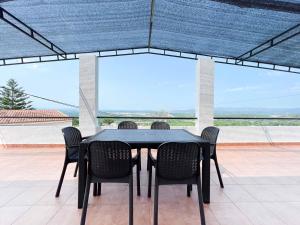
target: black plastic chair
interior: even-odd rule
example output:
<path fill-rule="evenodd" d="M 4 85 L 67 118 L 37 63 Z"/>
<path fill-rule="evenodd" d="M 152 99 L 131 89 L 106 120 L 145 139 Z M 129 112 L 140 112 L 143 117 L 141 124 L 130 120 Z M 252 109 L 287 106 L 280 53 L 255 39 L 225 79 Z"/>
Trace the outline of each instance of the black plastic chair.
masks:
<path fill-rule="evenodd" d="M 200 165 L 201 146 L 196 143 L 179 143 L 171 142 L 160 145 L 157 151 L 157 158 L 155 159 L 150 151 L 151 164 L 156 168 L 155 177 L 155 186 L 154 209 L 154 220 L 153 218 L 154 225 L 158 225 L 158 202 L 159 186 L 162 185 L 187 184 L 188 185 L 197 184 L 199 205 L 201 224 L 205 225 L 205 219 L 201 186 Z M 152 166 L 149 169 L 148 195 L 151 194 Z"/>
<path fill-rule="evenodd" d="M 151 124 L 151 129 L 158 130 L 170 130 L 170 125 L 166 122 L 160 121 L 156 121 Z M 149 163 L 150 158 L 149 153 L 150 155 L 150 148 L 148 148 L 147 157 L 147 169 L 149 172 L 150 161 Z"/>
<path fill-rule="evenodd" d="M 201 134 L 201 137 L 209 141 L 211 145 L 210 148 L 210 158 L 213 159 L 215 164 L 217 173 L 221 188 L 224 188 L 223 182 L 218 163 L 216 149 L 216 145 L 219 132 L 219 129 L 216 127 L 211 126 L 209 127 L 204 128 Z M 192 191 L 192 186 L 190 185 L 188 185 L 187 190 L 187 195 L 190 196 L 190 192 Z"/>
<path fill-rule="evenodd" d="M 65 150 L 66 148 L 65 154 L 65 158 L 63 168 L 61 175 L 55 197 L 59 197 L 60 192 L 61 188 L 64 178 L 67 167 L 69 163 L 77 163 L 75 169 L 74 176 L 75 178 L 77 173 L 78 167 L 78 157 L 80 142 L 89 137 L 82 137 L 81 133 L 77 128 L 73 127 L 67 127 L 62 129 L 63 134 L 65 142 Z"/>
<path fill-rule="evenodd" d="M 211 126 L 209 127 L 204 128 L 201 134 L 201 137 L 209 141 L 211 145 L 210 150 L 210 156 L 212 160 L 214 160 L 218 177 L 220 184 L 221 188 L 224 188 L 223 182 L 218 163 L 216 149 L 217 140 L 219 132 L 219 129 L 216 127 Z"/>
<path fill-rule="evenodd" d="M 138 129 L 138 127 L 136 123 L 132 121 L 123 121 L 118 124 L 118 129 Z"/>
<path fill-rule="evenodd" d="M 151 129 L 167 130 L 170 130 L 170 125 L 166 122 L 160 121 L 156 121 L 151 124 Z"/>
<path fill-rule="evenodd" d="M 138 125 L 135 122 L 131 121 L 123 121 L 118 124 L 118 129 L 138 129 Z M 141 150 L 139 147 L 137 150 L 137 154 L 139 158 L 139 163 L 138 165 L 140 171 L 141 169 Z"/>
<path fill-rule="evenodd" d="M 133 225 L 133 174 L 132 167 L 138 163 L 137 158 L 132 158 L 131 148 L 129 144 L 123 142 L 117 141 L 94 141 L 89 144 L 87 157 L 88 161 L 88 167 L 87 182 L 84 199 L 82 215 L 81 220 L 81 225 L 85 225 L 90 188 L 91 183 L 97 184 L 106 183 L 129 183 L 129 225 Z"/>

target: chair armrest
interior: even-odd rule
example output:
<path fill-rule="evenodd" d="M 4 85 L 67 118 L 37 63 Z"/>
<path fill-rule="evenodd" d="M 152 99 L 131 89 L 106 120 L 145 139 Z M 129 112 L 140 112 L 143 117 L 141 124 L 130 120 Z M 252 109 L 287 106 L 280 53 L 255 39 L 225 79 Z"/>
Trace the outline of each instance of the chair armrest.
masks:
<path fill-rule="evenodd" d="M 150 160 L 153 166 L 154 166 L 155 168 L 156 164 L 157 159 L 153 157 L 152 152 L 151 154 L 151 150 L 150 149 L 149 154 Z"/>
<path fill-rule="evenodd" d="M 93 136 L 84 136 L 86 137 L 82 137 L 82 141 L 83 140 L 87 139 Z"/>
<path fill-rule="evenodd" d="M 204 140 L 207 140 L 210 144 L 212 146 L 216 145 L 216 143 L 212 143 L 210 142 L 206 139 Z M 203 138 L 199 135 L 195 135 L 194 133 L 194 136 L 198 138 Z"/>
<path fill-rule="evenodd" d="M 70 146 L 67 146 L 67 148 L 79 148 L 81 146 L 79 145 L 74 145 Z"/>

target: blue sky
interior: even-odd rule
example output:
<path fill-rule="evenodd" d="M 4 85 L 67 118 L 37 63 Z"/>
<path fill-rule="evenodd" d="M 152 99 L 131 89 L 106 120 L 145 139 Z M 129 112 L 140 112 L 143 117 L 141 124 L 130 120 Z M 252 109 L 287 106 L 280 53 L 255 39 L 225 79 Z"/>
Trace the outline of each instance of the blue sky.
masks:
<path fill-rule="evenodd" d="M 195 104 L 195 73 L 196 61 L 170 57 L 151 55 L 137 55 L 131 56 L 104 58 L 99 59 L 99 110 L 180 110 L 193 109 Z M 288 73 L 220 64 L 216 64 L 215 87 L 215 107 L 236 108 L 299 108 L 300 88 L 300 75 Z M 79 65 L 78 61 L 67 61 L 63 62 L 56 62 L 0 67 L 0 86 L 4 86 L 8 79 L 13 78 L 24 88 L 26 92 L 32 94 L 65 102 L 71 104 L 78 105 L 78 78 Z M 35 108 L 47 108 L 60 109 L 62 106 L 33 98 Z"/>

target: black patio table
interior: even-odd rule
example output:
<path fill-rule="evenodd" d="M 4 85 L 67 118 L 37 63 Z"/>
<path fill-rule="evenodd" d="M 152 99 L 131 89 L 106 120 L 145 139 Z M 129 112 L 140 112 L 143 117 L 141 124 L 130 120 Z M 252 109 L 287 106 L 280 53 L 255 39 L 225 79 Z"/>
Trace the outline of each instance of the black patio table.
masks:
<path fill-rule="evenodd" d="M 202 177 L 202 185 L 203 199 L 205 203 L 210 203 L 210 143 L 206 140 L 187 131 L 183 129 L 160 130 L 140 129 L 135 130 L 123 129 L 122 130 L 116 129 L 105 129 L 83 141 L 80 145 L 79 157 L 78 194 L 78 208 L 82 208 L 83 204 L 84 195 L 86 182 L 87 168 L 87 163 L 85 157 L 87 150 L 88 144 L 93 141 L 122 141 L 128 143 L 133 148 L 157 148 L 161 144 L 167 142 L 196 142 L 202 145 L 203 150 Z"/>

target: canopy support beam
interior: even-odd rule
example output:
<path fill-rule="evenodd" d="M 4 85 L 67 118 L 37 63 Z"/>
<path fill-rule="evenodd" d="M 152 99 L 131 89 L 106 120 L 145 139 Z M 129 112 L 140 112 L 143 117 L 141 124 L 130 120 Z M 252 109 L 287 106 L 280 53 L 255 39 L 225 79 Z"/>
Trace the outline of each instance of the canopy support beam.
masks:
<path fill-rule="evenodd" d="M 4 66 L 35 63 L 49 62 L 71 60 L 75 60 L 79 59 L 79 55 L 87 53 L 93 53 L 100 58 L 108 57 L 133 55 L 146 54 L 160 55 L 185 59 L 198 60 L 202 56 L 207 56 L 207 55 L 192 53 L 181 52 L 168 49 L 153 48 L 148 48 L 148 46 L 138 48 L 122 49 L 102 51 L 91 52 L 77 53 L 71 53 L 67 54 L 65 58 L 59 57 L 58 55 L 44 56 L 30 57 L 26 57 L 14 59 L 0 59 L 0 67 Z M 265 69 L 270 70 L 300 74 L 300 68 L 289 67 L 282 65 L 276 65 L 268 63 L 263 63 L 246 61 L 242 61 L 242 63 L 237 63 L 237 60 L 233 58 L 227 58 L 215 56 L 208 56 L 212 59 L 217 63 L 233 65 L 255 68 Z"/>
<path fill-rule="evenodd" d="M 236 58 L 237 62 L 238 63 L 243 62 L 241 61 L 247 60 L 254 56 L 271 48 L 287 40 L 300 34 L 300 24 L 297 24 L 297 25 L 291 28 L 272 38 L 254 48 L 245 53 L 241 55 Z"/>
<path fill-rule="evenodd" d="M 32 39 L 38 42 L 56 54 L 62 57 L 63 58 L 65 58 L 67 53 L 63 50 L 47 39 L 42 35 L 17 18 L 1 7 L 0 8 L 0 20 L 4 21 L 15 28 L 31 38 Z"/>
<path fill-rule="evenodd" d="M 151 0 L 151 7 L 150 11 L 151 10 L 150 14 L 150 18 L 149 31 L 148 44 L 148 48 L 152 47 L 151 46 L 152 30 L 153 24 L 154 8 L 155 0 Z"/>
<path fill-rule="evenodd" d="M 300 13 L 300 4 L 298 3 L 294 3 L 285 1 L 275 0 L 263 0 L 265 1 L 259 0 L 250 0 L 252 1 L 246 0 L 211 0 L 213 1 L 227 4 L 234 5 L 241 8 L 253 8 L 270 10 L 282 12 L 296 13 Z"/>

